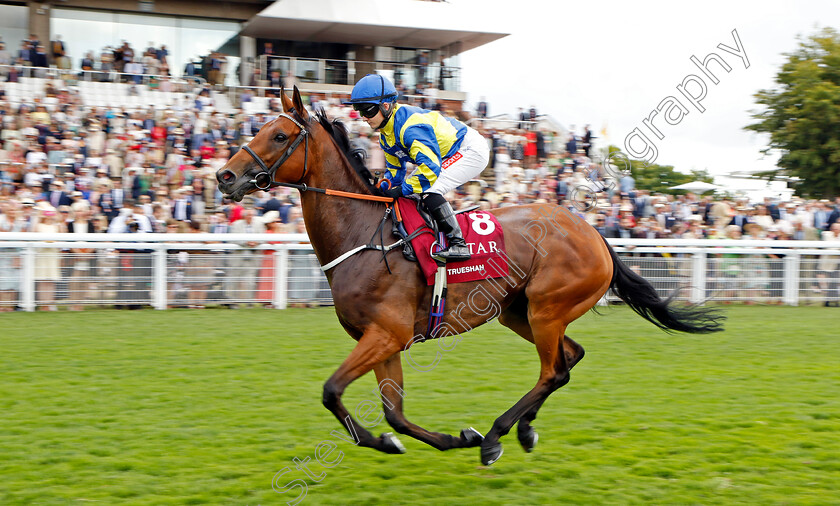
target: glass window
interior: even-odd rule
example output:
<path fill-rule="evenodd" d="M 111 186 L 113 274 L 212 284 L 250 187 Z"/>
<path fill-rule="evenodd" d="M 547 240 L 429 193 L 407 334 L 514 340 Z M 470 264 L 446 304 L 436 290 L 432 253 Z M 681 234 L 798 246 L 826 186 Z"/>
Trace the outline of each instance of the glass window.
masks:
<path fill-rule="evenodd" d="M 90 50 L 98 57 L 104 46 L 118 47 L 126 40 L 139 57 L 149 46 L 158 48 L 166 44 L 168 53 L 167 60 L 172 75 L 181 76 L 188 60 L 198 61 L 200 57 L 218 49 L 240 32 L 242 26 L 238 22 L 164 16 L 55 8 L 52 12 L 51 27 L 52 33 L 62 35 L 75 67 L 79 66 L 80 59 Z M 234 73 L 240 58 L 229 55 L 227 65 L 228 83 L 236 83 Z"/>
<path fill-rule="evenodd" d="M 22 40 L 28 38 L 28 7 L 24 6 L 0 5 L 0 33 L 6 49 L 13 57 L 17 57 L 17 51 L 20 49 Z"/>

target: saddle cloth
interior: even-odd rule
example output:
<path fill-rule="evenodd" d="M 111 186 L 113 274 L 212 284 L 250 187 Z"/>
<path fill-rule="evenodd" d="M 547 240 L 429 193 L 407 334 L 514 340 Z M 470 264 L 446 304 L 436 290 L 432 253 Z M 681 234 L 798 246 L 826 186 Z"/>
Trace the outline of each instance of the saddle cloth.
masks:
<path fill-rule="evenodd" d="M 456 283 L 508 276 L 507 256 L 504 252 L 504 236 L 502 228 L 495 216 L 487 212 L 476 210 L 456 215 L 465 239 L 470 249 L 472 257 L 467 261 L 447 263 L 447 278 L 449 283 Z M 431 250 L 436 238 L 431 232 L 416 236 L 411 242 L 428 285 L 433 286 L 437 264 L 431 256 Z M 416 208 L 417 200 L 401 198 L 398 202 L 405 230 L 410 234 L 422 227 L 428 227 L 425 221 Z"/>

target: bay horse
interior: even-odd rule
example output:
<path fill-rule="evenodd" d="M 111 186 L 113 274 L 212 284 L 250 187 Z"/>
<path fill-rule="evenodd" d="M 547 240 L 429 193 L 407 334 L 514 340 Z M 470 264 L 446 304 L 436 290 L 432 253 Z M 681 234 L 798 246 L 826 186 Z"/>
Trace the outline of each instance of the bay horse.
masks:
<path fill-rule="evenodd" d="M 326 272 L 340 324 L 358 344 L 323 387 L 323 404 L 345 427 L 360 445 L 388 453 L 403 453 L 403 447 L 392 434 L 372 435 L 343 405 L 341 396 L 350 383 L 373 369 L 378 381 L 386 419 L 397 433 L 408 435 L 441 450 L 479 446 L 482 464 L 493 464 L 503 454 L 500 439 L 518 422 L 518 440 L 526 451 L 532 451 L 538 437 L 530 424 L 549 395 L 569 381 L 571 368 L 584 356 L 584 348 L 565 334 L 568 325 L 592 308 L 610 288 L 639 315 L 666 331 L 705 333 L 721 330 L 720 315 L 710 308 L 672 305 L 674 295 L 661 299 L 651 284 L 628 268 L 593 227 L 560 206 L 544 204 L 507 207 L 491 210 L 502 226 L 511 275 L 501 281 L 487 279 L 448 286 L 447 306 L 461 311 L 443 316 L 443 327 L 468 331 L 498 316 L 499 322 L 536 346 L 541 366 L 537 384 L 494 422 L 485 437 L 470 427 L 457 436 L 429 431 L 405 419 L 402 403 L 403 375 L 400 357 L 426 329 L 432 292 L 416 263 L 391 257 L 389 272 L 381 252 L 359 251 Z M 375 197 L 378 193 L 370 173 L 351 150 L 344 125 L 329 120 L 323 111 L 309 115 L 295 86 L 291 99 L 283 90 L 281 97 L 283 113 L 268 123 L 217 172 L 218 186 L 226 197 L 236 201 L 272 182 L 300 188 L 303 220 L 320 265 L 326 265 L 359 245 L 367 244 L 377 231 L 386 209 L 381 194 L 378 202 L 316 192 L 317 188 Z M 486 299 L 478 304 L 477 291 Z"/>

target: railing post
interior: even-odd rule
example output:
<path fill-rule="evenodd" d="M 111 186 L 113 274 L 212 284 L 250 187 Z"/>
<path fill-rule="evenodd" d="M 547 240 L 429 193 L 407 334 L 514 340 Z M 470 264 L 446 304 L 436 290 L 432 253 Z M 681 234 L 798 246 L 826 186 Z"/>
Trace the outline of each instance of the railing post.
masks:
<path fill-rule="evenodd" d="M 326 60 L 322 59 L 318 59 L 318 74 L 316 77 L 318 83 L 326 83 Z"/>
<path fill-rule="evenodd" d="M 786 305 L 797 306 L 799 299 L 799 282 L 800 254 L 797 252 L 787 253 L 784 259 L 784 285 L 783 300 Z"/>
<path fill-rule="evenodd" d="M 35 293 L 35 251 L 32 246 L 28 246 L 23 249 L 22 254 L 21 277 L 20 281 L 21 285 L 21 296 L 20 307 L 25 311 L 30 312 L 35 311 L 36 306 Z"/>
<path fill-rule="evenodd" d="M 705 299 L 706 287 L 706 269 L 707 257 L 705 249 L 692 254 L 692 269 L 690 293 L 690 302 L 694 304 L 702 303 Z"/>
<path fill-rule="evenodd" d="M 158 310 L 166 310 L 168 305 L 167 295 L 168 291 L 167 278 L 167 251 L 164 244 L 159 244 L 152 254 L 153 256 L 152 293 L 153 299 L 152 303 L 154 308 Z"/>
<path fill-rule="evenodd" d="M 279 249 L 274 252 L 274 263 L 275 267 L 274 274 L 274 283 L 273 306 L 277 309 L 286 309 L 288 302 L 288 263 L 289 252 L 286 244 L 278 245 Z"/>

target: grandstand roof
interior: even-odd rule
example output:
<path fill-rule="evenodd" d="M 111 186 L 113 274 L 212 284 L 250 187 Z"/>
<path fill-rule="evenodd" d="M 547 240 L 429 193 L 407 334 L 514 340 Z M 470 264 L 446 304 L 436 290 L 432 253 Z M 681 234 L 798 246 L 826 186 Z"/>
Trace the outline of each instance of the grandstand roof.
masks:
<path fill-rule="evenodd" d="M 457 42 L 461 43 L 460 51 L 466 51 L 509 35 L 478 20 L 474 12 L 457 3 L 408 0 L 278 0 L 248 21 L 241 34 L 252 37 L 320 42 L 344 43 L 371 46 L 388 46 L 438 49 Z"/>

